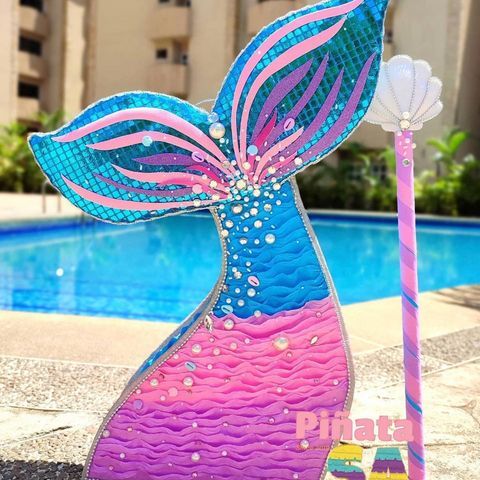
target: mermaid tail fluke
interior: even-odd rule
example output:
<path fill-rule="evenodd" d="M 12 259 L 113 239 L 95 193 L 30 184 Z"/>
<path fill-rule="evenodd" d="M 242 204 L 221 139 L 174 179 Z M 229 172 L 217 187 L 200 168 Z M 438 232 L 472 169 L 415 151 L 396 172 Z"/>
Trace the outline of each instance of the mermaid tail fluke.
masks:
<path fill-rule="evenodd" d="M 292 13 L 268 26 L 257 35 L 237 59 L 225 81 L 211 114 L 180 100 L 160 94 L 141 92 L 124 93 L 102 100 L 88 108 L 70 123 L 56 132 L 30 136 L 30 145 L 37 161 L 54 186 L 72 202 L 87 213 L 103 220 L 120 223 L 150 220 L 168 214 L 213 207 L 236 200 L 250 191 L 281 182 L 331 152 L 355 129 L 367 111 L 375 89 L 382 52 L 383 19 L 388 0 L 331 0 Z"/>

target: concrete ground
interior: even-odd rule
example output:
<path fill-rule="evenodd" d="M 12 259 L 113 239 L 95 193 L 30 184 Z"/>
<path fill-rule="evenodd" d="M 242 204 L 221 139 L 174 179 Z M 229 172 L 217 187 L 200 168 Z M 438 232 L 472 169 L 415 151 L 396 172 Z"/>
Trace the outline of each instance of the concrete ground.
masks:
<path fill-rule="evenodd" d="M 173 325 L 116 319 L 97 319 L 0 311 L 0 476 L 0 480 L 80 479 L 83 462 L 102 417 L 108 410 L 139 363 L 172 331 Z M 470 480 L 478 477 L 478 460 L 480 453 L 480 287 L 464 287 L 421 295 L 425 407 L 429 478 L 438 479 Z M 351 418 L 387 416 L 404 419 L 400 308 L 399 298 L 394 298 L 348 306 L 343 309 L 353 348 L 357 382 Z M 366 445 L 364 469 L 368 472 L 377 444 Z M 405 445 L 399 446 L 405 455 Z"/>
<path fill-rule="evenodd" d="M 65 199 L 55 194 L 51 194 L 43 196 L 39 194 L 23 194 L 0 192 L 0 220 L 3 222 L 31 219 L 37 220 L 43 218 L 58 218 L 64 216 L 81 215 L 80 210 Z"/>

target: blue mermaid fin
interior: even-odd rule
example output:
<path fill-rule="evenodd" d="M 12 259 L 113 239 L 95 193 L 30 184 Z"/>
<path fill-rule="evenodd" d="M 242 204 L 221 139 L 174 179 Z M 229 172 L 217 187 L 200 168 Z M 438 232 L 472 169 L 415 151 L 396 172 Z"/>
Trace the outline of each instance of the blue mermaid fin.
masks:
<path fill-rule="evenodd" d="M 222 87 L 213 109 L 223 123 L 231 123 L 231 140 L 238 166 L 250 181 L 261 186 L 272 181 L 280 182 L 322 159 L 343 142 L 356 128 L 367 111 L 375 91 L 383 49 L 383 24 L 388 0 L 330 0 L 292 13 L 274 22 L 259 33 L 236 60 Z"/>
<path fill-rule="evenodd" d="M 31 135 L 29 139 L 30 146 L 38 163 L 53 185 L 74 204 L 89 214 L 99 219 L 116 223 L 129 223 L 154 219 L 169 214 L 209 207 L 226 199 L 228 195 L 228 183 L 235 172 L 216 142 L 209 135 L 208 113 L 183 101 L 163 95 L 145 92 L 128 92 L 102 100 L 86 109 L 68 125 L 53 133 Z"/>

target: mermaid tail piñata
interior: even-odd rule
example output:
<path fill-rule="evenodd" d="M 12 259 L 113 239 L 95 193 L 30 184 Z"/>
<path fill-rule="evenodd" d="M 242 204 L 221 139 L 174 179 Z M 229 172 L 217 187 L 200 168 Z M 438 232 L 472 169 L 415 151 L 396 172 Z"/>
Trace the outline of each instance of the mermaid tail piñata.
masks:
<path fill-rule="evenodd" d="M 37 160 L 52 183 L 73 203 L 96 218 L 116 223 L 131 223 L 208 207 L 215 218 L 222 241 L 224 257 L 223 273 L 214 290 L 196 311 L 150 357 L 132 379 L 99 430 L 84 470 L 85 480 L 270 479 L 295 479 L 316 480 L 323 478 L 332 441 L 319 440 L 317 431 L 304 439 L 296 439 L 296 411 L 336 413 L 349 410 L 353 386 L 348 346 L 334 289 L 292 178 L 295 174 L 327 155 L 349 136 L 366 113 L 375 90 L 382 50 L 383 20 L 388 0 L 331 0 L 292 13 L 268 26 L 250 43 L 231 68 L 211 114 L 184 102 L 161 94 L 142 92 L 123 93 L 94 104 L 58 132 L 32 135 L 29 142 Z"/>

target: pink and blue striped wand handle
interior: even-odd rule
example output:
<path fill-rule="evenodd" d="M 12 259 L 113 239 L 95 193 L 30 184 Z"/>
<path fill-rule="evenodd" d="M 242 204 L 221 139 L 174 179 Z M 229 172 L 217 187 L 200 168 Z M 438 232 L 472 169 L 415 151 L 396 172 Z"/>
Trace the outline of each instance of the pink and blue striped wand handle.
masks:
<path fill-rule="evenodd" d="M 365 119 L 370 123 L 379 125 L 386 131 L 395 133 L 395 145 L 397 164 L 398 227 L 399 226 L 403 332 L 405 385 L 407 418 L 411 421 L 413 428 L 413 439 L 408 446 L 409 480 L 426 480 L 422 395 L 420 328 L 418 309 L 418 283 L 414 175 L 414 156 L 413 131 L 421 130 L 424 124 L 441 113 L 443 106 L 441 101 L 442 81 L 433 76 L 430 65 L 422 60 L 415 60 L 405 55 L 398 55 L 382 64 L 376 93 Z"/>
<path fill-rule="evenodd" d="M 409 480 L 422 480 L 426 479 L 422 399 L 420 328 L 418 306 L 418 280 L 414 180 L 414 153 L 413 135 L 412 131 L 402 131 L 395 134 L 395 142 L 397 177 L 398 222 L 400 253 L 400 262 L 402 297 L 403 342 L 404 348 L 404 363 L 407 419 L 412 422 L 414 440 L 408 443 Z"/>

